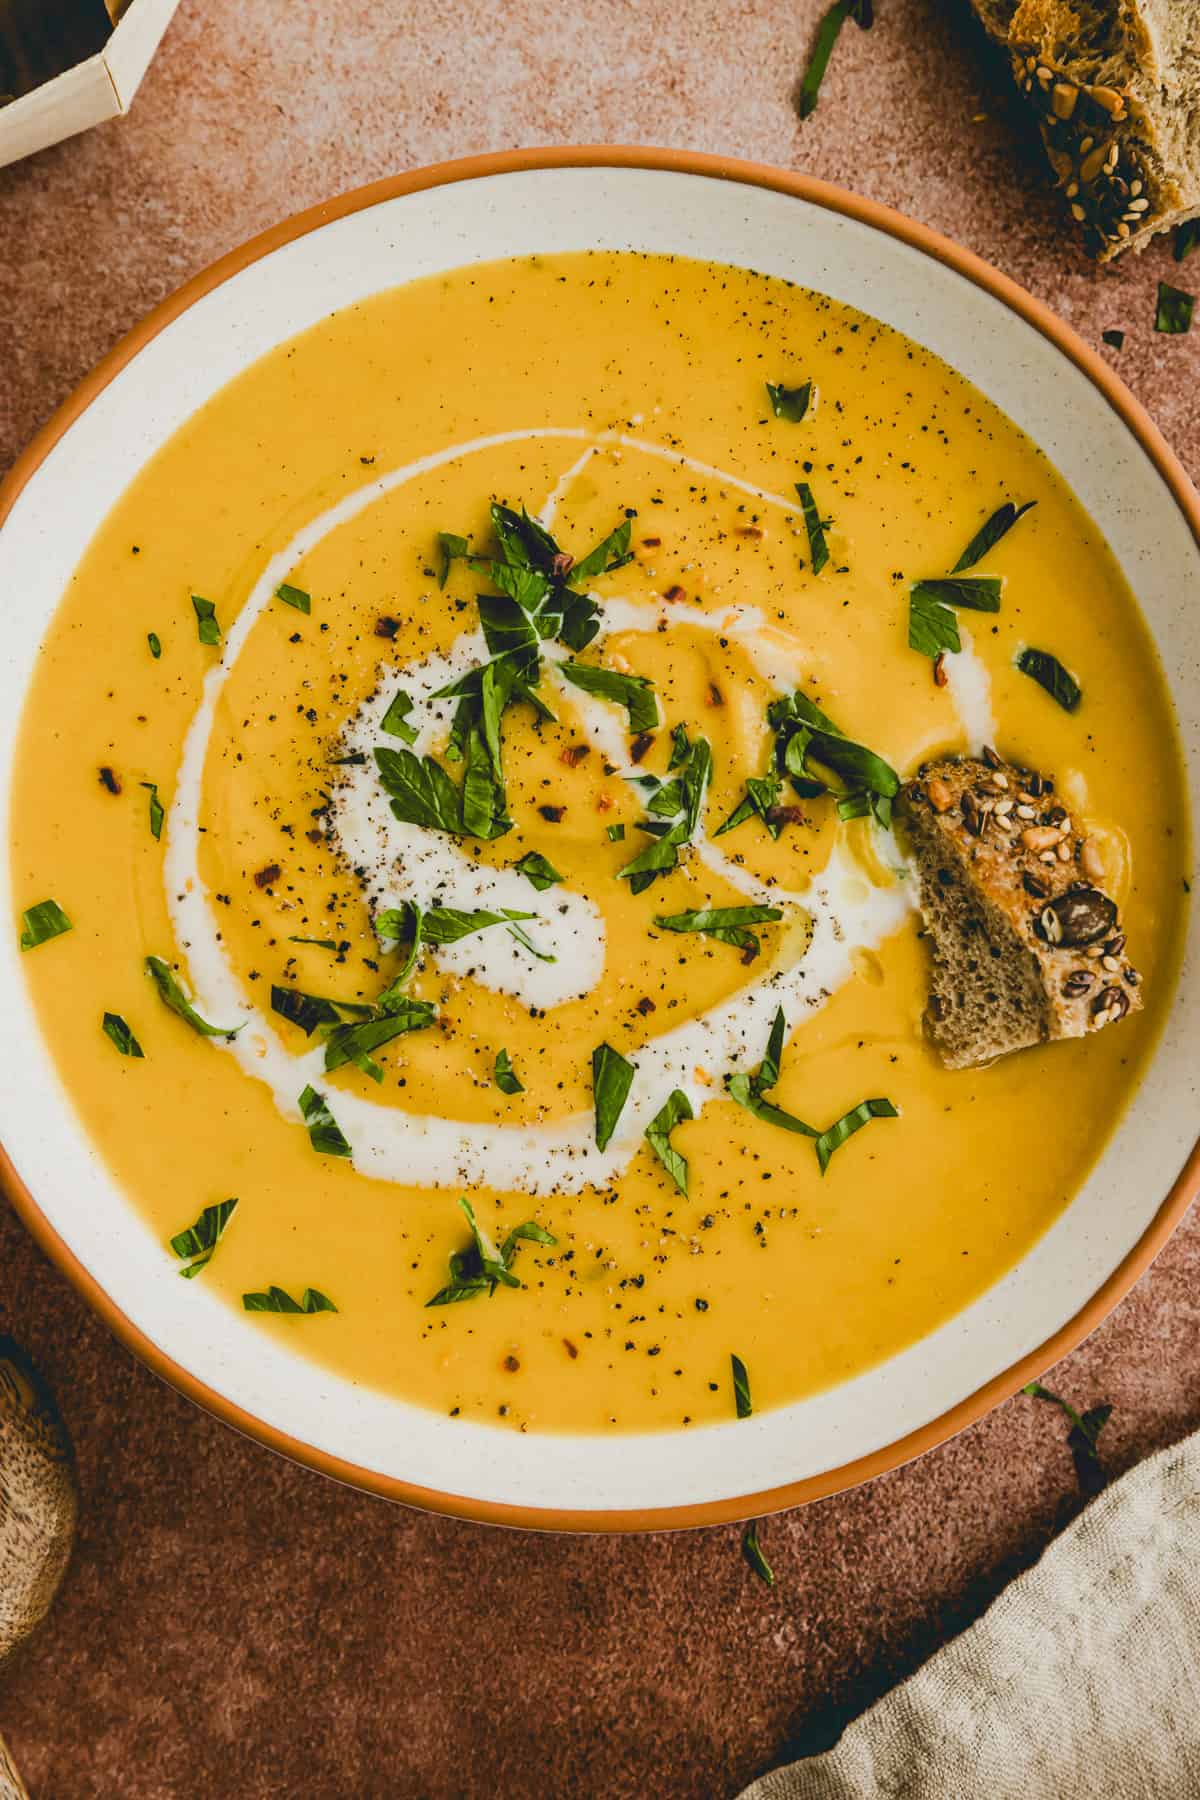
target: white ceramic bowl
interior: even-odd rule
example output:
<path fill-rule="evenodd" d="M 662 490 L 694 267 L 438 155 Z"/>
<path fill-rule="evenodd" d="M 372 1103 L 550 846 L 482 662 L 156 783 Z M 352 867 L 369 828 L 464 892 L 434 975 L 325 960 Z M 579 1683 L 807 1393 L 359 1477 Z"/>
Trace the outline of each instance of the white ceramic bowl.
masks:
<path fill-rule="evenodd" d="M 986 265 L 886 210 L 777 171 L 658 151 L 598 150 L 514 154 L 420 173 L 360 193 L 280 227 L 208 272 L 152 316 L 89 380 L 12 473 L 0 498 L 0 577 L 6 602 L 5 654 L 0 672 L 0 836 L 5 839 L 15 728 L 40 641 L 73 568 L 108 511 L 148 457 L 218 388 L 273 347 L 335 309 L 417 276 L 512 254 L 606 248 L 678 253 L 768 271 L 856 305 L 928 346 L 977 385 L 1041 446 L 1103 529 L 1152 627 L 1169 674 L 1195 792 L 1200 781 L 1200 513 L 1186 478 L 1131 395 L 1068 329 Z M 1055 1360 L 1106 1313 L 1166 1239 L 1200 1177 L 1193 1149 L 1200 1126 L 1200 946 L 1193 917 L 1183 978 L 1152 1071 L 1086 1187 L 1027 1256 L 982 1299 L 900 1355 L 833 1391 L 751 1419 L 674 1434 L 599 1437 L 527 1436 L 441 1417 L 354 1385 L 291 1354 L 197 1284 L 181 1306 L 177 1283 L 163 1279 L 162 1250 L 85 1137 L 36 1027 L 12 928 L 0 933 L 0 1120 L 13 1198 L 33 1231 L 128 1344 L 185 1392 L 274 1447 L 389 1496 L 482 1518 L 561 1528 L 633 1528 L 698 1523 L 763 1512 L 848 1485 L 940 1441 Z M 4 859 L 8 918 L 18 912 Z"/>

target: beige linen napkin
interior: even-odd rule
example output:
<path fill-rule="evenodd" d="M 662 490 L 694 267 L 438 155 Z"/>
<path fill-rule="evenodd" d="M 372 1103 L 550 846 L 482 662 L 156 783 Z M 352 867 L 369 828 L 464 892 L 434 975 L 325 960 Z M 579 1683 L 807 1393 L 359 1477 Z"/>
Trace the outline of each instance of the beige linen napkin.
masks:
<path fill-rule="evenodd" d="M 1200 1433 L 1138 1466 L 1094 1501 L 1031 1569 L 1004 1592 L 978 1623 L 849 1727 L 833 1751 L 769 1774 L 746 1790 L 741 1800 L 1143 1800 L 1179 1800 L 1200 1794 L 1200 1440 Z"/>

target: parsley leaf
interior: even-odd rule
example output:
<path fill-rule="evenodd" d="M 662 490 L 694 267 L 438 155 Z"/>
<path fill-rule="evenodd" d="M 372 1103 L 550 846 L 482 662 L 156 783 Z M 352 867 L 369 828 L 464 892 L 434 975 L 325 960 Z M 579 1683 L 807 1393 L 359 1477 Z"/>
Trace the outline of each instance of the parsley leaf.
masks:
<path fill-rule="evenodd" d="M 394 750 L 385 746 L 375 746 L 374 755 L 382 784 L 391 798 L 391 810 L 398 819 L 423 827 L 461 835 L 463 831 L 462 807 L 458 790 L 443 768 L 431 757 L 418 758 L 409 750 Z"/>
<path fill-rule="evenodd" d="M 102 1029 L 117 1049 L 120 1054 L 136 1059 L 144 1059 L 144 1051 L 123 1016 L 106 1011 L 102 1018 Z"/>
<path fill-rule="evenodd" d="M 528 851 L 512 866 L 523 875 L 537 891 L 543 891 L 554 884 L 562 882 L 564 878 L 554 867 L 543 854 L 535 851 Z"/>
<path fill-rule="evenodd" d="M 323 1096 L 308 1085 L 301 1093 L 298 1104 L 308 1130 L 311 1146 L 320 1153 L 349 1159 L 352 1154 L 350 1145 L 338 1126 Z"/>
<path fill-rule="evenodd" d="M 766 390 L 775 416 L 790 422 L 802 422 L 808 410 L 813 390 L 813 382 L 809 380 L 794 388 L 781 384 L 766 383 Z"/>
<path fill-rule="evenodd" d="M 516 1074 L 508 1051 L 503 1048 L 496 1055 L 494 1066 L 494 1079 L 497 1086 L 507 1095 L 514 1095 L 525 1091 L 524 1086 Z"/>
<path fill-rule="evenodd" d="M 595 578 L 599 574 L 612 572 L 633 560 L 629 547 L 631 535 L 631 520 L 625 519 L 585 557 L 571 566 L 569 572 L 571 583 L 581 584 Z"/>
<path fill-rule="evenodd" d="M 311 1315 L 319 1313 L 335 1313 L 339 1310 L 334 1303 L 319 1290 L 306 1287 L 299 1302 L 295 1300 L 282 1288 L 273 1285 L 264 1292 L 251 1292 L 243 1295 L 243 1306 L 246 1311 L 298 1315 Z"/>
<path fill-rule="evenodd" d="M 1074 714 L 1081 702 L 1082 690 L 1077 681 L 1057 658 L 1050 653 L 1028 646 L 1021 651 L 1016 661 L 1017 670 L 1038 682 L 1064 710 Z"/>
<path fill-rule="evenodd" d="M 647 1142 L 680 1192 L 686 1196 L 688 1192 L 688 1165 L 686 1159 L 670 1142 L 670 1133 L 677 1125 L 694 1117 L 692 1106 L 686 1094 L 681 1089 L 675 1089 L 659 1112 L 646 1128 L 645 1135 Z"/>
<path fill-rule="evenodd" d="M 25 910 L 22 916 L 22 928 L 18 945 L 23 953 L 68 932 L 73 929 L 72 923 L 60 905 L 53 899 L 47 899 Z"/>
<path fill-rule="evenodd" d="M 958 653 L 961 649 L 961 641 L 956 614 L 953 610 L 924 591 L 923 584 L 914 584 L 910 591 L 908 631 L 908 644 L 910 648 L 934 660 L 942 653 Z"/>
<path fill-rule="evenodd" d="M 782 1055 L 786 1037 L 786 1022 L 783 1010 L 779 1008 L 774 1017 L 763 1062 L 755 1073 L 736 1072 L 728 1078 L 727 1087 L 730 1097 L 755 1117 L 793 1133 L 817 1139 L 819 1135 L 815 1128 L 763 1098 L 764 1094 L 775 1087 L 779 1079 Z"/>
<path fill-rule="evenodd" d="M 655 729 L 660 724 L 660 712 L 652 683 L 645 677 L 624 674 L 606 668 L 566 661 L 558 665 L 558 672 L 571 684 L 594 696 L 608 700 L 627 709 L 630 732 L 639 733 Z"/>
<path fill-rule="evenodd" d="M 195 1010 L 169 966 L 162 958 L 151 955 L 145 958 L 145 966 L 163 1003 L 201 1036 L 233 1038 L 243 1027 L 244 1023 L 232 1028 L 219 1027 L 208 1024 Z"/>
<path fill-rule="evenodd" d="M 501 1246 L 497 1247 L 487 1230 L 479 1222 L 469 1200 L 463 1195 L 458 1202 L 471 1230 L 472 1244 L 468 1250 L 452 1253 L 449 1259 L 450 1280 L 426 1303 L 427 1307 L 456 1303 L 474 1298 L 483 1293 L 494 1294 L 497 1284 L 516 1289 L 523 1285 L 512 1272 L 511 1265 L 517 1246 L 524 1241 L 554 1248 L 557 1241 L 552 1234 L 533 1220 L 528 1220 L 509 1231 Z"/>
<path fill-rule="evenodd" d="M 1036 502 L 1031 500 L 1018 507 L 1011 502 L 1006 502 L 996 509 L 980 529 L 972 538 L 951 571 L 952 576 L 976 565 Z"/>
<path fill-rule="evenodd" d="M 618 872 L 618 879 L 629 880 L 633 894 L 641 892 L 657 878 L 675 869 L 679 862 L 679 849 L 693 838 L 699 824 L 712 769 L 711 747 L 706 739 L 698 737 L 691 746 L 686 764 L 676 782 L 666 784 L 675 816 L 668 826 L 659 817 L 641 821 L 639 828 L 653 840 Z"/>
<path fill-rule="evenodd" d="M 915 595 L 944 605 L 992 613 L 1000 611 L 1001 578 L 982 576 L 951 576 L 943 578 L 927 578 L 914 582 L 910 589 L 910 598 Z"/>
<path fill-rule="evenodd" d="M 387 734 L 401 738 L 406 743 L 410 745 L 414 742 L 418 734 L 417 729 L 408 722 L 408 715 L 413 711 L 414 703 L 409 694 L 404 689 L 398 689 L 380 721 L 380 729 Z"/>
<path fill-rule="evenodd" d="M 326 1072 L 331 1072 L 351 1062 L 377 1082 L 382 1082 L 383 1072 L 370 1053 L 402 1035 L 433 1026 L 437 1017 L 433 1003 L 396 995 L 389 989 L 386 1007 L 374 1016 L 361 1022 L 340 1024 L 330 1030 L 326 1039 L 324 1066 Z"/>
<path fill-rule="evenodd" d="M 730 1360 L 736 1415 L 739 1420 L 752 1416 L 753 1410 L 748 1373 L 745 1364 L 739 1356 L 731 1353 Z"/>
<path fill-rule="evenodd" d="M 1115 350 L 1120 351 L 1123 347 L 1125 340 L 1125 331 L 1117 329 L 1105 329 L 1101 334 L 1104 343 Z"/>
<path fill-rule="evenodd" d="M 842 799 L 865 796 L 877 821 L 885 827 L 890 824 L 892 801 L 901 784 L 894 768 L 868 748 L 846 737 L 832 721 L 799 691 L 773 702 L 768 708 L 768 723 L 776 730 L 775 763 L 788 774 L 797 793 L 808 798 L 815 792 L 827 791 Z"/>
<path fill-rule="evenodd" d="M 156 840 L 160 840 L 165 816 L 165 811 L 158 797 L 157 783 L 143 781 L 139 784 L 150 793 L 148 813 L 151 835 Z"/>
<path fill-rule="evenodd" d="M 863 29 L 869 29 L 873 22 L 873 0 L 834 0 L 819 22 L 810 57 L 799 91 L 798 108 L 801 120 L 807 119 L 816 108 L 820 89 L 834 48 L 846 18 L 851 18 Z"/>
<path fill-rule="evenodd" d="M 758 1534 L 758 1521 L 753 1521 L 745 1527 L 742 1542 L 742 1552 L 746 1561 L 752 1569 L 766 1585 L 773 1586 L 775 1582 L 775 1575 L 762 1549 Z"/>
<path fill-rule="evenodd" d="M 275 589 L 275 597 L 290 607 L 306 615 L 311 614 L 311 597 L 306 591 L 287 583 L 282 583 Z"/>
<path fill-rule="evenodd" d="M 454 560 L 466 558 L 469 554 L 469 542 L 466 537 L 446 532 L 440 532 L 436 535 L 441 557 L 441 567 L 439 575 L 439 586 L 445 588 L 451 566 Z"/>
<path fill-rule="evenodd" d="M 777 840 L 783 828 L 783 822 L 774 816 L 783 783 L 777 775 L 747 778 L 745 797 L 713 834 L 714 838 L 733 830 L 755 815 L 762 819 L 771 837 Z"/>
<path fill-rule="evenodd" d="M 208 646 L 220 645 L 221 631 L 216 615 L 213 603 L 196 595 L 192 595 L 191 600 L 197 621 L 198 636 L 201 644 Z"/>
<path fill-rule="evenodd" d="M 232 1198 L 205 1207 L 195 1223 L 169 1240 L 174 1255 L 187 1264 L 178 1273 L 185 1279 L 193 1279 L 208 1265 L 239 1203 L 237 1198 Z"/>
<path fill-rule="evenodd" d="M 1191 328 L 1195 297 L 1191 294 L 1160 281 L 1158 287 L 1155 327 L 1156 332 L 1175 335 L 1187 333 Z"/>
<path fill-rule="evenodd" d="M 747 952 L 746 960 L 751 960 L 759 954 L 761 946 L 758 934 L 745 928 L 753 925 L 776 921 L 783 916 L 781 909 L 762 904 L 728 908 L 704 909 L 667 916 L 656 916 L 654 923 L 660 928 L 674 932 L 703 934 Z"/>
<path fill-rule="evenodd" d="M 592 1053 L 592 1068 L 596 1143 L 598 1149 L 604 1150 L 612 1138 L 629 1093 L 637 1068 L 608 1044 L 603 1042 Z"/>
<path fill-rule="evenodd" d="M 822 571 L 829 559 L 829 553 L 824 534 L 832 521 L 822 520 L 811 488 L 807 482 L 796 483 L 797 492 L 800 498 L 809 544 L 812 571 L 815 576 Z"/>
<path fill-rule="evenodd" d="M 158 660 L 162 654 L 162 646 L 161 641 L 157 633 L 152 631 L 147 634 L 147 641 L 151 656 L 154 660 Z"/>
<path fill-rule="evenodd" d="M 347 1017 L 370 1018 L 374 1010 L 370 1005 L 332 1000 L 312 995 L 297 989 L 273 983 L 270 991 L 270 1004 L 273 1011 L 311 1036 L 314 1030 L 323 1026 L 337 1026 L 345 1022 Z"/>
<path fill-rule="evenodd" d="M 1067 1444 L 1072 1456 L 1080 1489 L 1085 1497 L 1091 1498 L 1107 1485 L 1108 1477 L 1098 1455 L 1098 1440 L 1113 1411 L 1111 1404 L 1103 1403 L 1080 1414 L 1068 1401 L 1044 1387 L 1039 1381 L 1027 1383 L 1021 1391 L 1029 1396 L 1058 1407 L 1071 1424 Z"/>
<path fill-rule="evenodd" d="M 1175 229 L 1173 241 L 1173 253 L 1175 262 L 1182 262 L 1200 242 L 1200 218 L 1194 217 L 1184 221 Z"/>

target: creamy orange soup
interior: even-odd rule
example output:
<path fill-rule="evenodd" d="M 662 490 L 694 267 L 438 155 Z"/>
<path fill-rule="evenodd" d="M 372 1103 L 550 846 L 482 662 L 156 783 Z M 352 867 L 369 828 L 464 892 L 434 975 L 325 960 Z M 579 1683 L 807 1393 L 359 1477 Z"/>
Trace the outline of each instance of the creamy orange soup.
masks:
<path fill-rule="evenodd" d="M 1146 631 L 1101 535 L 1035 446 L 946 364 L 857 311 L 771 278 L 682 260 L 601 254 L 511 261 L 416 283 L 341 312 L 265 358 L 210 401 L 148 466 L 98 533 L 50 628 L 22 725 L 12 856 L 22 906 L 53 899 L 72 927 L 31 947 L 25 963 L 43 1028 L 93 1142 L 164 1245 L 161 1276 L 187 1308 L 199 1283 L 256 1309 L 255 1327 L 348 1377 L 446 1413 L 539 1430 L 673 1429 L 731 1416 L 735 1356 L 760 1409 L 828 1388 L 898 1351 L 969 1303 L 1026 1252 L 1078 1187 L 1138 1080 L 1172 988 L 1182 905 L 1186 801 L 1164 682 Z M 993 741 L 1006 757 L 1047 770 L 1098 843 L 1145 984 L 1146 1012 L 1115 1028 L 960 1074 L 943 1070 L 921 1036 L 928 967 L 902 847 L 888 828 L 888 789 L 929 755 Z M 1000 608 L 957 611 L 962 649 L 939 665 L 908 642 L 911 583 L 948 574 L 997 508 L 1036 502 L 972 567 Z M 1055 655 L 1083 691 L 1073 713 L 1016 665 L 1028 645 Z M 814 705 L 842 736 L 804 744 Z"/>

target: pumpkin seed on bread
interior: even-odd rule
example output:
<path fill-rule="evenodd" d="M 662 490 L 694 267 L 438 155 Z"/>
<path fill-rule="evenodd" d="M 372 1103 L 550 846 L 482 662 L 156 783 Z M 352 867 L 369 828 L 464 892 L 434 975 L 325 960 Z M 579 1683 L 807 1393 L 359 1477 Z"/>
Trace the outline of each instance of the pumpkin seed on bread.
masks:
<path fill-rule="evenodd" d="M 913 853 L 920 886 L 920 902 L 932 950 L 931 994 L 925 1016 L 926 1032 L 947 1068 L 968 1068 L 1045 1041 L 1082 1037 L 1119 1021 L 1142 1006 L 1139 975 L 1127 958 L 1117 904 L 1097 884 L 1101 874 L 1091 842 L 1056 798 L 1052 779 L 1010 764 L 988 749 L 982 758 L 945 758 L 925 765 L 899 793 L 897 814 Z"/>

